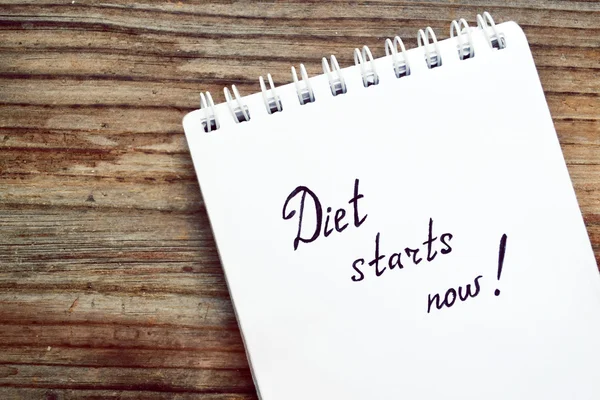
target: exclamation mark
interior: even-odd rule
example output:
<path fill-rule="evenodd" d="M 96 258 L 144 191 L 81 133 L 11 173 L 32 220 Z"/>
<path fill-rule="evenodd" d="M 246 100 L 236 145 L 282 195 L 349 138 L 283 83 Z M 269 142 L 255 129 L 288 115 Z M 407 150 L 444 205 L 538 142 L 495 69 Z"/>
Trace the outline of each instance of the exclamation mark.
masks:
<path fill-rule="evenodd" d="M 497 275 L 497 280 L 500 280 L 502 271 L 505 253 L 506 247 L 507 235 L 503 234 L 500 241 L 499 250 L 498 268 Z M 498 296 L 500 295 L 500 291 L 501 290 L 497 289 L 495 291 L 495 295 Z"/>

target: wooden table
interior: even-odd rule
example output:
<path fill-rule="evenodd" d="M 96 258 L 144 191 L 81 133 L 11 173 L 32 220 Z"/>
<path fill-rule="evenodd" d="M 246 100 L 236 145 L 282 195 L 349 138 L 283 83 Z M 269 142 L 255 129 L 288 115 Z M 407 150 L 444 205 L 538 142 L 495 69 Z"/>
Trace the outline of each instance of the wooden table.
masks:
<path fill-rule="evenodd" d="M 274 2 L 267 4 L 221 2 L 202 5 L 183 1 L 110 1 L 0 0 L 0 293 L 0 398 L 66 399 L 77 398 L 247 400 L 257 398 L 180 122 L 184 114 L 199 106 L 199 91 L 210 90 L 218 102 L 223 100 L 222 86 L 235 83 L 245 95 L 259 90 L 258 76 L 271 72 L 277 84 L 291 82 L 290 67 L 304 61 L 311 75 L 321 72 L 320 57 L 335 53 L 343 67 L 352 64 L 353 47 L 368 44 L 376 57 L 384 55 L 383 39 L 399 34 L 410 48 L 416 46 L 416 30 L 431 24 L 440 39 L 448 37 L 450 20 L 464 16 L 473 25 L 477 13 L 488 9 L 497 21 L 516 20 L 527 33 L 597 258 L 600 254 L 600 3 L 589 1 L 433 1 L 416 3 L 378 0 L 366 4 L 354 2 Z"/>

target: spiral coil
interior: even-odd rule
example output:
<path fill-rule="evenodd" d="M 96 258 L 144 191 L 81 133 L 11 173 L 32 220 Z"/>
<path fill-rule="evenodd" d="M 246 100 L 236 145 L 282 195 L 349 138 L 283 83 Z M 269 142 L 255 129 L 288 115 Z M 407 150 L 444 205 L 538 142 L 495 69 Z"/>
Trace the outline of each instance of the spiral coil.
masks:
<path fill-rule="evenodd" d="M 329 82 L 330 88 L 333 96 L 337 96 L 339 94 L 343 94 L 347 92 L 345 81 L 343 77 L 341 69 L 339 65 L 335 56 L 331 54 L 331 64 L 333 68 L 333 73 L 331 70 L 327 61 L 326 57 L 322 57 L 322 64 L 323 70 L 326 75 Z"/>
<path fill-rule="evenodd" d="M 450 39 L 456 41 L 456 49 L 459 60 L 466 60 L 475 57 L 475 48 L 473 43 L 472 30 L 476 29 L 482 31 L 486 41 L 492 50 L 501 50 L 507 47 L 504 35 L 499 30 L 488 11 L 477 15 L 477 28 L 471 28 L 463 17 L 450 23 Z M 432 69 L 444 66 L 442 56 L 435 33 L 431 27 L 418 30 L 417 37 L 418 47 L 423 49 L 423 57 L 428 69 Z M 397 36 L 392 40 L 386 38 L 385 45 L 386 56 L 391 57 L 394 74 L 398 79 L 411 75 L 411 62 L 401 38 Z M 354 60 L 362 78 L 362 83 L 365 88 L 379 84 L 380 80 L 372 53 L 366 45 L 363 49 L 354 49 Z M 335 56 L 331 55 L 329 63 L 325 57 L 322 58 L 322 67 L 333 96 L 347 93 L 348 89 L 341 69 Z M 300 106 L 317 101 L 305 65 L 300 64 L 300 80 L 295 67 L 291 67 L 292 78 Z M 236 87 L 232 84 L 233 97 L 228 87 L 224 88 L 225 99 L 235 123 L 241 123 L 250 121 L 250 111 Z M 208 133 L 219 129 L 220 125 L 214 103 L 210 93 L 200 93 L 201 124 L 204 131 Z M 264 78 L 260 75 L 259 80 L 264 104 L 268 114 L 272 114 L 283 111 L 283 103 L 277 92 L 272 77 L 268 73 L 267 78 L 269 89 L 267 89 Z"/>

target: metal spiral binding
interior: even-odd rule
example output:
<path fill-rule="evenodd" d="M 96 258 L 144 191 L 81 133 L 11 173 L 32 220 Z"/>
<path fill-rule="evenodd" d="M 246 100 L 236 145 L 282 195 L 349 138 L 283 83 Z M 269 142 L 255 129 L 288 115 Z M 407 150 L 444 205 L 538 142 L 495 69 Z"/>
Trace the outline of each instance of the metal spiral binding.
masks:
<path fill-rule="evenodd" d="M 465 19 L 453 20 L 450 26 L 450 38 L 456 40 L 457 55 L 460 60 L 465 60 L 475 57 L 475 50 L 472 38 L 472 31 Z M 392 66 L 396 78 L 402 78 L 411 75 L 411 65 L 404 45 L 401 38 L 397 36 L 392 40 L 386 38 L 385 45 L 386 56 L 392 56 Z M 436 35 L 431 27 L 419 30 L 417 36 L 419 48 L 423 48 L 424 61 L 429 69 L 437 68 L 443 65 Z M 360 50 L 355 48 L 354 53 L 355 64 L 360 70 L 363 86 L 367 87 L 379 84 L 379 75 L 376 70 L 374 59 L 370 50 L 366 45 Z M 487 42 L 493 50 L 501 50 L 506 48 L 506 40 L 503 34 L 499 32 L 492 17 L 487 11 L 477 15 L 477 29 L 482 31 Z M 331 55 L 329 63 L 325 57 L 321 60 L 323 71 L 327 78 L 333 97 L 347 92 L 347 86 L 340 67 L 335 56 Z M 310 79 L 304 65 L 300 63 L 300 81 L 295 68 L 291 67 L 292 76 L 300 105 L 316 102 Z M 213 100 L 209 92 L 200 93 L 200 108 L 203 112 L 201 122 L 204 131 L 208 133 L 219 129 L 220 125 Z M 250 121 L 250 111 L 243 101 L 236 87 L 232 84 L 233 98 L 228 88 L 224 88 L 225 99 L 233 118 L 236 123 L 240 123 Z M 283 111 L 283 104 L 277 93 L 272 77 L 268 73 L 267 78 L 270 87 L 268 91 L 263 76 L 259 78 L 264 104 L 269 115 Z"/>
<path fill-rule="evenodd" d="M 228 105 L 234 119 L 238 123 L 250 120 L 250 116 L 249 111 L 247 106 L 242 102 L 240 94 L 235 85 L 232 85 L 232 89 L 234 93 L 235 99 L 235 105 L 234 103 L 229 90 L 226 86 L 224 89 L 224 94 Z"/>
<path fill-rule="evenodd" d="M 425 58 L 428 68 L 431 69 L 438 67 L 442 65 L 442 60 L 437 39 L 435 33 L 431 27 L 427 27 L 425 30 L 421 29 L 418 32 L 418 47 L 424 47 L 425 51 Z M 431 48 L 430 43 L 430 39 L 434 48 L 432 52 Z"/>
<path fill-rule="evenodd" d="M 271 96 L 268 96 L 266 86 L 264 80 L 262 76 L 259 77 L 259 81 L 261 88 L 263 99 L 267 108 L 268 113 L 270 114 L 281 111 L 283 109 L 281 101 L 275 90 L 275 88 L 271 74 L 268 74 L 267 76 L 271 90 Z"/>
<path fill-rule="evenodd" d="M 322 64 L 323 70 L 326 75 L 328 79 L 331 91 L 333 96 L 346 93 L 347 89 L 340 67 L 335 56 L 331 54 L 331 64 L 333 68 L 334 72 L 332 72 L 327 61 L 326 57 L 322 57 Z"/>
<path fill-rule="evenodd" d="M 215 109 L 215 106 L 211 95 L 207 90 L 206 95 L 204 93 L 200 93 L 200 100 L 201 106 L 200 108 L 205 110 L 205 118 L 202 119 L 203 128 L 205 132 L 210 132 L 219 128 L 219 124 Z"/>
<path fill-rule="evenodd" d="M 456 20 L 452 21 L 451 25 L 450 34 L 451 38 L 458 37 L 458 50 L 459 58 L 462 60 L 474 57 L 474 48 L 472 43 L 472 39 L 471 32 L 467 23 L 465 19 L 462 18 L 457 21 Z M 467 37 L 466 42 L 463 42 L 463 38 L 466 34 Z M 461 26 L 464 28 L 461 30 Z"/>
<path fill-rule="evenodd" d="M 494 21 L 489 12 L 484 12 L 482 15 L 478 14 L 477 19 L 478 28 L 483 30 L 484 35 L 485 35 L 488 42 L 492 48 L 500 50 L 506 47 L 506 42 L 503 35 L 498 32 Z M 492 30 L 492 35 L 488 34 L 490 29 Z"/>
<path fill-rule="evenodd" d="M 306 70 L 303 64 L 300 64 L 300 68 L 302 80 L 302 84 L 298 79 L 295 67 L 291 66 L 292 75 L 296 88 L 299 100 L 301 105 L 314 102 L 315 100 L 314 93 Z"/>
<path fill-rule="evenodd" d="M 355 65 L 359 66 L 360 68 L 364 87 L 368 87 L 372 85 L 376 85 L 379 84 L 379 75 L 377 74 L 372 54 L 368 46 L 363 46 L 362 51 L 359 51 L 359 49 L 354 49 L 354 57 Z"/>
<path fill-rule="evenodd" d="M 390 39 L 386 39 L 385 44 L 386 56 L 392 56 L 393 67 L 396 77 L 399 78 L 405 76 L 410 75 L 410 67 L 408 58 L 406 54 L 406 50 L 402 40 L 399 36 L 395 36 L 393 43 Z M 398 46 L 400 47 L 402 54 L 402 60 L 398 60 Z"/>

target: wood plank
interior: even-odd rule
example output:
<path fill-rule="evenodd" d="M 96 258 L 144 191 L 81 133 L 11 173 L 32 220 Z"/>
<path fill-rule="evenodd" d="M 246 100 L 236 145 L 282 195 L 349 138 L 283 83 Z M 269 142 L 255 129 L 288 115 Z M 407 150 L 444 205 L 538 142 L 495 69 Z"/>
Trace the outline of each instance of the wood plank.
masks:
<path fill-rule="evenodd" d="M 33 399 L 56 400 L 70 400 L 74 399 L 89 400 L 193 400 L 256 400 L 255 395 L 229 393 L 225 394 L 203 393 L 179 393 L 167 392 L 145 391 L 141 392 L 137 390 L 91 390 L 51 389 L 16 388 L 10 387 L 0 387 L 0 395 L 3 399 L 12 400 L 28 400 Z"/>
<path fill-rule="evenodd" d="M 199 353 L 203 351 L 242 352 L 243 347 L 239 331 L 235 329 L 180 327 L 175 331 L 168 325 L 143 325 L 137 326 L 108 323 L 92 324 L 66 323 L 53 324 L 49 323 L 41 324 L 29 324 L 16 321 L 13 325 L 5 323 L 1 325 L 0 336 L 3 345 L 24 348 L 67 348 L 164 350 L 178 350 Z M 79 359 L 75 357 L 72 362 Z"/>
<path fill-rule="evenodd" d="M 72 367 L 18 364 L 5 364 L 0 366 L 0 385 L 9 386 L 5 383 L 9 377 L 12 387 L 75 389 L 125 390 L 176 392 L 245 392 L 252 390 L 253 384 L 249 372 L 245 370 L 221 370 L 166 368 L 160 369 L 109 367 Z"/>
<path fill-rule="evenodd" d="M 205 369 L 219 370 L 244 369 L 248 366 L 244 350 L 233 352 L 228 352 L 203 349 L 194 351 L 186 350 L 168 350 L 158 349 L 100 348 L 48 346 L 39 346 L 23 347 L 12 344 L 1 344 L 0 349 L 0 365 L 12 364 L 17 365 L 39 365 L 63 367 L 67 366 L 80 367 L 105 367 L 128 368 L 165 369 L 180 368 L 184 369 L 201 370 Z M 78 360 L 76 365 L 72 360 Z"/>
<path fill-rule="evenodd" d="M 0 128 L 41 128 L 51 130 L 59 129 L 74 131 L 117 132 L 130 134 L 145 133 L 171 133 L 182 134 L 181 121 L 186 112 L 193 110 L 194 106 L 187 109 L 177 109 L 173 107 L 153 108 L 148 109 L 129 107 L 95 107 L 91 106 L 73 107 L 59 107 L 47 105 L 41 106 L 0 105 L 4 117 L 0 121 Z"/>
<path fill-rule="evenodd" d="M 115 177 L 100 177 L 96 178 L 92 175 L 72 176 L 59 176 L 38 174 L 24 175 L 12 175 L 0 176 L 0 185 L 4 188 L 0 194 L 0 202 L 11 205 L 36 205 L 70 207 L 83 207 L 90 208 L 105 207 L 122 208 L 132 210 L 141 210 L 150 209 L 154 210 L 194 212 L 200 209 L 199 188 L 197 182 L 190 181 L 184 182 L 175 181 L 171 183 L 163 184 L 152 181 L 142 181 L 119 176 Z M 61 190 L 57 191 L 58 186 Z"/>
<path fill-rule="evenodd" d="M 154 20 L 153 29 L 170 30 L 178 30 L 198 26 L 205 21 L 215 22 L 220 19 L 239 18 L 238 23 L 241 27 L 235 33 L 273 34 L 264 23 L 252 23 L 253 20 L 262 21 L 293 22 L 299 20 L 305 22 L 304 26 L 321 26 L 327 30 L 331 24 L 323 24 L 324 21 L 334 22 L 341 21 L 347 26 L 353 23 L 396 20 L 400 15 L 409 22 L 423 21 L 447 23 L 448 14 L 474 15 L 481 10 L 481 2 L 477 6 L 458 4 L 446 1 L 445 8 L 433 3 L 391 2 L 377 3 L 378 14 L 375 18 L 370 3 L 337 2 L 333 3 L 310 2 L 310 7 L 306 7 L 305 2 L 294 2 L 282 3 L 275 7 L 266 7 L 258 3 L 249 3 L 241 7 L 232 7 L 227 3 L 213 3 L 208 6 L 190 3 L 158 3 L 154 2 L 133 6 L 117 2 L 110 5 L 93 3 L 82 5 L 77 3 L 13 5 L 4 5 L 13 20 L 23 16 L 28 17 L 31 24 L 32 16 L 42 14 L 41 20 L 52 17 L 60 20 L 73 21 L 85 11 L 87 23 L 94 22 L 113 24 L 118 23 L 143 29 L 150 29 L 134 21 L 151 16 Z M 597 29 L 596 16 L 597 6 L 586 4 L 568 9 L 545 8 L 545 2 L 539 2 L 537 7 L 519 7 L 517 21 L 526 20 L 528 25 L 572 27 L 583 29 Z M 486 8 L 500 20 L 507 20 L 516 14 L 513 7 L 505 7 L 498 4 Z M 232 31 L 235 27 L 219 26 L 219 32 L 227 33 Z M 569 6 L 580 5 L 570 2 Z M 179 23 L 169 25 L 171 21 Z"/>
<path fill-rule="evenodd" d="M 60 323 L 97 324 L 105 322 L 107 314 L 111 316 L 111 323 L 128 326 L 152 326 L 158 323 L 175 327 L 235 329 L 237 325 L 229 299 L 193 295 L 152 293 L 135 295 L 126 293 L 109 294 L 78 292 L 72 290 L 67 293 L 53 290 L 39 291 L 27 292 L 8 292 L 0 293 L 0 321 L 7 323 L 56 324 Z"/>

